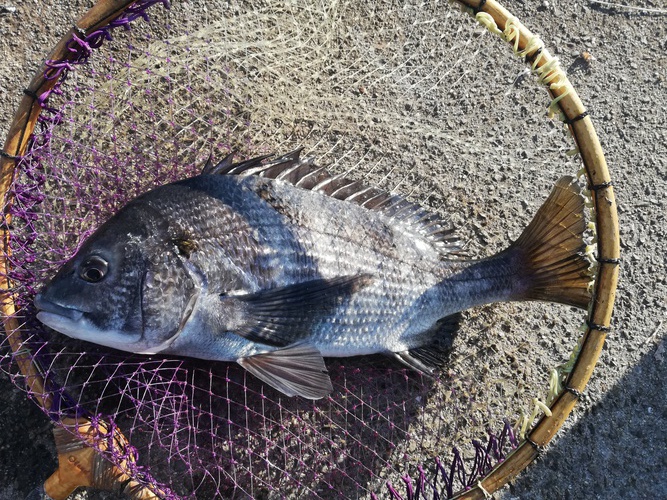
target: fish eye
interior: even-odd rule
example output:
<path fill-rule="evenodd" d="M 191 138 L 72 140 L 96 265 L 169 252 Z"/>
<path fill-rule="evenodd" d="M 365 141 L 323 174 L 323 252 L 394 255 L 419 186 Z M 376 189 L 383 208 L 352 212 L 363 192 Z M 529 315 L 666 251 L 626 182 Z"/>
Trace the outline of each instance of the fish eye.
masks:
<path fill-rule="evenodd" d="M 88 282 L 93 283 L 101 281 L 107 273 L 108 269 L 108 263 L 102 258 L 98 256 L 91 256 L 82 263 L 79 274 L 82 279 Z"/>

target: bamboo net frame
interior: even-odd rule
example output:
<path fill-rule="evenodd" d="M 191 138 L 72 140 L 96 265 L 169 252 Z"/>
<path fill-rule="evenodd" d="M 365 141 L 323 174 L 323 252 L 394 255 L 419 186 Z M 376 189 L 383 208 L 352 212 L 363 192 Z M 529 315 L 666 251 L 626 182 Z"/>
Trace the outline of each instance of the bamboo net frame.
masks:
<path fill-rule="evenodd" d="M 505 485 L 533 461 L 561 427 L 576 404 L 591 377 L 610 327 L 618 275 L 620 250 L 617 211 L 611 179 L 599 141 L 591 120 L 583 104 L 553 56 L 540 44 L 535 43 L 536 37 L 495 0 L 457 0 L 492 31 L 502 35 L 540 76 L 552 99 L 552 107 L 558 110 L 568 125 L 582 159 L 593 200 L 597 233 L 598 268 L 593 293 L 593 300 L 586 322 L 587 326 L 577 358 L 561 390 L 551 402 L 548 414 L 541 418 L 515 450 L 474 487 L 458 494 L 454 498 L 481 499 Z M 21 158 L 25 153 L 42 108 L 39 98 L 54 89 L 59 78 L 46 78 L 49 68 L 45 63 L 33 78 L 14 117 L 0 157 L 0 192 L 4 200 L 3 219 L 0 226 L 3 253 L 0 257 L 0 303 L 3 325 L 16 361 L 30 391 L 47 413 L 52 405 L 43 377 L 23 344 L 12 285 L 8 276 L 8 258 L 11 254 L 11 186 Z M 106 439 L 111 445 L 122 446 L 127 441 L 119 429 L 100 426 L 109 430 L 106 436 L 92 435 L 90 423 L 84 419 L 73 419 L 62 424 L 77 428 L 80 434 L 89 437 L 90 441 L 73 444 L 57 432 L 59 468 L 45 483 L 44 490 L 54 500 L 64 499 L 77 487 L 90 486 L 121 490 L 139 499 L 159 498 L 160 494 L 140 485 L 123 471 L 118 469 L 100 471 L 96 461 L 99 457 L 90 446 L 93 440 Z M 132 0 L 100 0 L 62 37 L 47 59 L 67 61 L 75 56 L 67 49 L 73 38 L 87 35 L 108 25 L 123 14 L 133 4 Z"/>
<path fill-rule="evenodd" d="M 533 65 L 534 72 L 543 68 L 546 72 L 542 79 L 546 84 L 553 103 L 559 109 L 568 125 L 582 159 L 593 199 L 597 229 L 597 251 L 598 269 L 593 292 L 593 299 L 586 323 L 587 327 L 577 360 L 563 388 L 550 405 L 551 415 L 546 415 L 536 424 L 516 450 L 472 489 L 454 497 L 462 499 L 483 499 L 489 493 L 497 490 L 508 482 L 531 463 L 551 440 L 570 414 L 588 383 L 600 355 L 610 325 L 618 276 L 620 246 L 617 210 L 611 179 L 601 146 L 590 117 L 579 97 L 564 73 L 555 63 L 554 57 L 543 47 L 529 45 L 536 38 L 528 29 L 516 22 L 512 14 L 495 1 L 473 1 L 461 0 L 462 4 L 471 9 L 479 19 L 481 13 L 489 16 L 518 54 L 525 56 L 527 62 Z"/>

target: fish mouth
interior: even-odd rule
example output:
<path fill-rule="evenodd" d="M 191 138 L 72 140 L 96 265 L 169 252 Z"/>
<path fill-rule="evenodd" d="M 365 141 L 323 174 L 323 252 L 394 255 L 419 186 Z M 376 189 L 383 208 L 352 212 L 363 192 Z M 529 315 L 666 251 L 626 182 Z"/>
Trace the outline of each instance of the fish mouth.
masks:
<path fill-rule="evenodd" d="M 39 311 L 37 315 L 38 319 L 46 324 L 40 317 L 49 317 L 54 316 L 61 317 L 73 322 L 77 322 L 82 319 L 84 312 L 78 309 L 62 306 L 47 299 L 41 294 L 37 294 L 34 301 L 35 306 Z"/>
<path fill-rule="evenodd" d="M 135 345 L 141 341 L 141 334 L 135 335 L 120 331 L 101 329 L 95 325 L 86 317 L 87 311 L 60 305 L 45 298 L 41 293 L 35 297 L 34 303 L 38 311 L 36 316 L 39 321 L 50 328 L 69 337 L 125 351 L 136 352 Z"/>

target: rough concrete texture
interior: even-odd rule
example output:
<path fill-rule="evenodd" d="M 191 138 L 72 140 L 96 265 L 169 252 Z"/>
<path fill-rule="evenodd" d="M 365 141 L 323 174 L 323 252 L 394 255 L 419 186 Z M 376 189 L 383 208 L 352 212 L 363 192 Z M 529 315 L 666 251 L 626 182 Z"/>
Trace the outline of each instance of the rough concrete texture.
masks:
<path fill-rule="evenodd" d="M 498 496 L 505 499 L 636 498 L 667 498 L 667 391 L 664 384 L 667 374 L 667 356 L 665 342 L 667 302 L 666 245 L 667 137 L 667 4 L 661 1 L 631 0 L 632 10 L 581 0 L 569 2 L 526 2 L 515 0 L 505 4 L 532 31 L 539 33 L 561 62 L 592 116 L 612 174 L 618 202 L 622 244 L 622 267 L 612 330 L 587 392 L 555 440 L 534 464 Z M 24 88 L 46 52 L 78 15 L 91 5 L 89 1 L 34 1 L 0 0 L 0 137 L 4 136 Z M 0 379 L 0 391 L 4 403 L 0 411 L 0 499 L 21 499 L 55 469 L 55 453 L 47 418 L 3 375 Z M 76 498 L 112 498 L 116 496 L 93 492 L 76 494 Z"/>

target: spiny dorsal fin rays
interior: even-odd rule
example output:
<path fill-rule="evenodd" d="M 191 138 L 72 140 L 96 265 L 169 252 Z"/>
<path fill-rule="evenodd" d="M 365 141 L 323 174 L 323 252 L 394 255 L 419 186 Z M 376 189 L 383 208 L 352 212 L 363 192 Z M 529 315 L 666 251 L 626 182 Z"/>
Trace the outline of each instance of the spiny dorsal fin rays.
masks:
<path fill-rule="evenodd" d="M 210 173 L 213 168 L 213 152 L 211 152 L 203 168 L 201 173 L 202 175 L 206 175 Z"/>
<path fill-rule="evenodd" d="M 234 164 L 232 162 L 234 153 L 230 153 L 214 168 L 211 174 L 228 175 L 261 175 L 270 163 L 262 163 L 263 161 L 272 157 L 274 155 L 268 154 L 253 158 Z"/>
<path fill-rule="evenodd" d="M 213 154 L 210 155 L 203 169 L 202 170 L 201 175 L 208 175 L 221 174 L 228 169 L 233 166 L 233 159 L 235 155 L 235 151 L 232 151 L 221 160 L 221 161 L 214 165 L 212 160 Z"/>
<path fill-rule="evenodd" d="M 269 159 L 274 155 L 264 155 L 237 163 L 233 163 L 234 152 L 230 153 L 220 162 L 213 167 L 210 158 L 201 175 L 231 175 L 248 176 L 253 175 L 282 181 L 303 189 L 315 191 L 339 200 L 350 202 L 370 210 L 380 212 L 392 219 L 412 228 L 425 237 L 447 258 L 464 256 L 463 245 L 450 224 L 416 204 L 408 201 L 402 197 L 377 188 L 365 186 L 361 181 L 350 179 L 344 175 L 332 175 L 325 168 L 315 165 L 313 157 L 301 158 L 302 147 L 277 158 Z"/>

